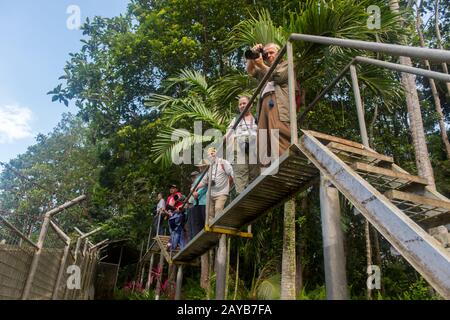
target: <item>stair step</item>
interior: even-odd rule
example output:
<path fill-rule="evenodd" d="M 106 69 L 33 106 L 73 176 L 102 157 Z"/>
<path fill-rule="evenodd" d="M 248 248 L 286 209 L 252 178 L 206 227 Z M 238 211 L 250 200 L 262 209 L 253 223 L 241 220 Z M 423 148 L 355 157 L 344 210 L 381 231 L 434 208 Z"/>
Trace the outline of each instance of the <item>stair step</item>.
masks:
<path fill-rule="evenodd" d="M 317 139 L 329 142 L 335 142 L 344 145 L 359 149 L 365 149 L 367 148 L 363 145 L 359 143 L 341 138 L 322 133 L 310 130 L 306 130 L 304 131 L 308 133 Z"/>
<path fill-rule="evenodd" d="M 326 146 L 347 163 L 352 163 L 356 161 L 363 162 L 371 164 L 375 164 L 382 165 L 386 164 L 390 165 L 394 162 L 392 157 L 381 154 L 365 149 L 356 148 L 351 146 L 346 145 L 336 142 L 331 142 Z"/>
<path fill-rule="evenodd" d="M 412 219 L 425 228 L 430 228 L 450 223 L 450 202 L 422 196 L 415 194 L 403 192 L 396 190 L 390 190 L 384 194 L 388 198 Z"/>
<path fill-rule="evenodd" d="M 427 186 L 427 181 L 421 177 L 384 168 L 378 167 L 373 166 L 365 163 L 357 162 L 350 166 L 356 171 L 364 178 L 376 187 L 382 189 L 398 189 L 410 184 L 418 184 L 423 186 Z"/>

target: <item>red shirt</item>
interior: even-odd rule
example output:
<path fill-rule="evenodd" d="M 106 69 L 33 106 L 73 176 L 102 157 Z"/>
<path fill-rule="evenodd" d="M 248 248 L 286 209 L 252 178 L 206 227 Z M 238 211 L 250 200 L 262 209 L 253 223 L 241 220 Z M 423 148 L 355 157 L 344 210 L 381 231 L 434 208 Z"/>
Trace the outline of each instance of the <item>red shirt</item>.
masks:
<path fill-rule="evenodd" d="M 181 208 L 183 204 L 183 202 L 179 200 L 182 198 L 182 194 L 179 192 L 177 192 L 168 196 L 166 204 L 166 208 L 169 210 L 174 207 L 177 209 Z M 178 196 L 178 200 L 175 200 L 174 197 L 176 195 Z"/>

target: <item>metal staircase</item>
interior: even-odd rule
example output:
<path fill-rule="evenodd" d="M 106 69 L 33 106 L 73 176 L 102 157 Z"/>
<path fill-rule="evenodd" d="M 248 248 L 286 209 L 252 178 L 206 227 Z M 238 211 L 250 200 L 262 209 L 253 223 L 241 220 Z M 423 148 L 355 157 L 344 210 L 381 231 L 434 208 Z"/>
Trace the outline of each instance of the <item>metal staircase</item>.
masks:
<path fill-rule="evenodd" d="M 427 186 L 426 181 L 420 177 L 409 174 L 394 164 L 392 159 L 354 142 L 310 131 L 304 131 L 299 143 L 299 147 L 302 152 L 326 178 L 330 180 L 334 185 L 390 243 L 444 298 L 450 298 L 450 252 L 438 241 L 427 233 L 426 229 L 437 226 L 450 223 L 450 201 Z"/>
<path fill-rule="evenodd" d="M 304 130 L 298 145 L 292 145 L 287 152 L 268 168 L 266 175 L 261 175 L 224 209 L 211 223 L 210 229 L 204 229 L 182 250 L 174 256 L 173 263 L 185 263 L 191 261 L 217 245 L 220 234 L 213 229 L 228 230 L 237 232 L 243 227 L 253 222 L 269 210 L 282 203 L 292 195 L 318 181 L 320 174 L 325 175 L 336 187 L 422 276 L 444 297 L 450 297 L 450 251 L 445 246 L 427 233 L 426 229 L 450 223 L 450 201 L 429 187 L 423 178 L 408 173 L 393 163 L 392 157 L 380 154 L 362 144 L 317 132 Z"/>

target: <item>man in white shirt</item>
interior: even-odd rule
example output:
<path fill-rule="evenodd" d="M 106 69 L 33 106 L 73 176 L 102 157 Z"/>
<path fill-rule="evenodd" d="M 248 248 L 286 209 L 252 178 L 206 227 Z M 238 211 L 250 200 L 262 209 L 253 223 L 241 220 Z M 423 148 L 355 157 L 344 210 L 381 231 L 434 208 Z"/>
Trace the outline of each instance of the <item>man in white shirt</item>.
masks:
<path fill-rule="evenodd" d="M 233 166 L 235 187 L 238 194 L 242 192 L 253 179 L 257 177 L 259 172 L 257 162 L 256 148 L 257 124 L 255 119 L 249 109 L 237 126 L 234 132 L 232 129 L 235 124 L 238 117 L 237 115 L 231 122 L 228 128 L 227 137 L 234 145 L 237 155 L 234 160 Z M 250 100 L 247 96 L 242 96 L 239 100 L 239 110 L 241 114 Z"/>
<path fill-rule="evenodd" d="M 209 177 L 209 172 L 211 172 L 211 197 L 209 205 L 209 210 L 208 214 L 210 219 L 213 219 L 216 215 L 222 211 L 229 195 L 230 185 L 233 180 L 233 169 L 231 165 L 227 160 L 217 157 L 215 148 L 208 148 L 208 155 L 211 166 L 211 170 L 207 172 L 195 190 L 200 190 L 203 186 L 208 185 Z"/>
<path fill-rule="evenodd" d="M 166 207 L 164 197 L 162 192 L 159 192 L 157 196 L 158 196 L 158 201 L 156 209 L 155 218 L 155 226 L 157 231 L 157 235 L 161 235 L 165 234 L 163 228 L 164 217 L 165 213 L 165 209 Z"/>

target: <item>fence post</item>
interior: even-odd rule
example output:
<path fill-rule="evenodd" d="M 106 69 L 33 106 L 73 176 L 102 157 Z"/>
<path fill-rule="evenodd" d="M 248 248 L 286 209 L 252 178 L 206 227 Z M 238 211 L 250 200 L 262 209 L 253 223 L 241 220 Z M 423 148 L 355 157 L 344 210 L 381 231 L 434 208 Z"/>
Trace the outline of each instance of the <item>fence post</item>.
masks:
<path fill-rule="evenodd" d="M 22 296 L 22 300 L 26 300 L 28 299 L 32 284 L 37 268 L 42 251 L 44 242 L 48 229 L 50 222 L 50 215 L 46 212 L 44 219 L 37 244 L 37 250 L 35 251 L 26 282 Z"/>
<path fill-rule="evenodd" d="M 53 227 L 60 237 L 64 239 L 65 243 L 65 245 L 63 253 L 61 260 L 57 278 L 55 284 L 53 291 L 52 298 L 52 300 L 57 300 L 58 298 L 58 293 L 60 284 L 65 267 L 67 259 L 69 252 L 71 242 L 70 238 L 51 221 L 50 222 L 51 226 Z"/>

